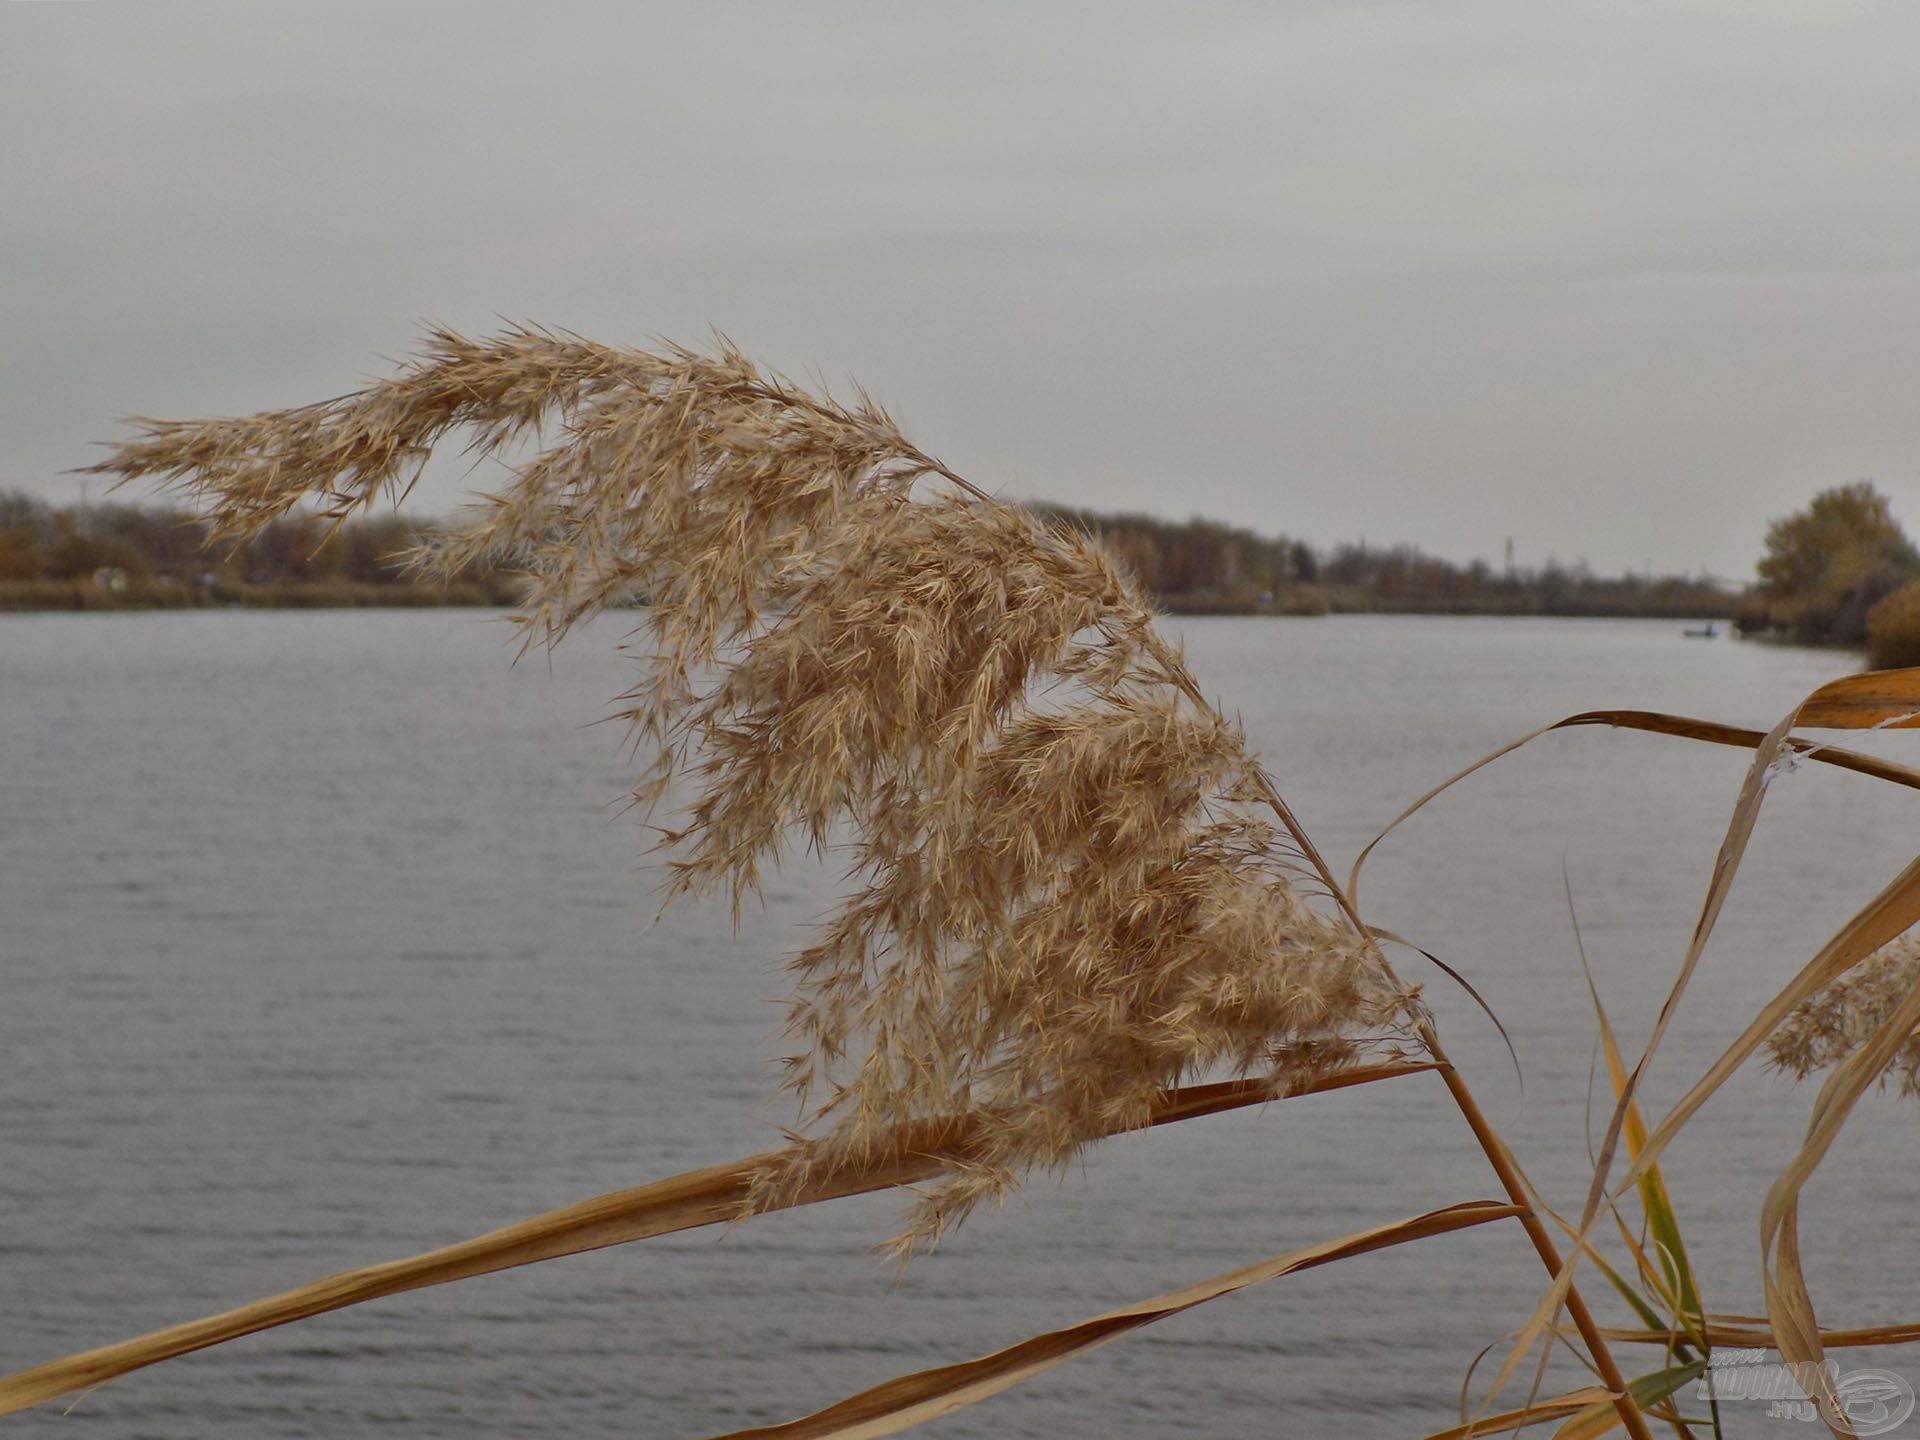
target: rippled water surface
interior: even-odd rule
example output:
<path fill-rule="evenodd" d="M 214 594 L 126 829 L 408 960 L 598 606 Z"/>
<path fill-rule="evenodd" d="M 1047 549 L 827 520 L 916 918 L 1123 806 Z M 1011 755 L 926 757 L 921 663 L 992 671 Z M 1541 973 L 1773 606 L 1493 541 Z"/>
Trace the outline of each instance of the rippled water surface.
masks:
<path fill-rule="evenodd" d="M 513 668 L 505 626 L 469 612 L 0 616 L 0 1370 L 229 1306 L 328 1272 L 468 1236 L 547 1207 L 772 1145 L 791 1114 L 768 1101 L 782 949 L 832 895 L 821 874 L 790 870 L 737 936 L 718 910 L 678 910 L 656 923 L 617 728 L 591 725 L 629 681 L 613 619 Z M 960 1358 L 1295 1245 L 1496 1189 L 1441 1086 L 1422 1076 L 1111 1141 L 1061 1183 L 1041 1181 L 901 1276 L 866 1253 L 897 1210 L 882 1196 L 675 1236 L 369 1305 L 179 1360 L 0 1425 L 21 1436 L 338 1437 L 691 1435 L 787 1418 L 898 1372 Z M 1527 1079 L 1523 1098 L 1493 1027 L 1437 972 L 1426 983 L 1456 1057 L 1553 1201 L 1578 1209 L 1594 1026 L 1573 950 L 1566 881 L 1599 982 L 1629 1042 L 1642 1039 L 1682 948 L 1744 764 L 1743 754 L 1596 728 L 1546 737 L 1439 799 L 1370 861 L 1361 899 L 1369 913 L 1471 977 L 1511 1031 Z M 1678 623 L 1386 619 L 1189 621 L 1183 630 L 1197 673 L 1241 720 L 1319 845 L 1341 865 L 1412 797 L 1480 754 L 1538 724 L 1597 705 L 1677 710 L 1764 728 L 1847 657 L 1681 637 Z M 944 1436 L 1415 1435 L 1449 1421 L 1465 1365 L 1529 1310 L 1541 1276 L 1517 1228 L 1503 1223 L 1286 1279 L 1163 1323 L 932 1427 Z M 1920 844 L 1920 798 L 1811 766 L 1776 784 L 1740 883 L 1651 1085 L 1656 1107 Z M 1817 1301 L 1836 1324 L 1913 1318 L 1920 1124 L 1911 1105 L 1872 1096 L 1809 1190 L 1805 1237 Z M 1752 1066 L 1675 1149 L 1669 1175 L 1716 1310 L 1759 1305 L 1754 1240 L 1759 1199 L 1813 1097 Z M 1732 1433 L 1811 1434 L 1749 1406 Z M 1868 748 L 1918 761 L 1912 737 L 1871 736 Z M 1920 1381 L 1920 1348 L 1877 1360 Z"/>

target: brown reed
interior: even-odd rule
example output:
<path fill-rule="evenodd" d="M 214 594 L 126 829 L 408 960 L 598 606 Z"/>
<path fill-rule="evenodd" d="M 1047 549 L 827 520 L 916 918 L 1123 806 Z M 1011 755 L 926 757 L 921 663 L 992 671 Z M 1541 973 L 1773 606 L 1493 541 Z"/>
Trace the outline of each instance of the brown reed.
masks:
<path fill-rule="evenodd" d="M 1240 1078 L 1239 1101 L 1407 1072 L 1407 1052 L 1438 1071 L 1502 1184 L 1506 1202 L 1469 1202 L 1462 1223 L 1516 1217 L 1554 1280 L 1493 1383 L 1494 1395 L 1564 1306 L 1604 1385 L 1510 1411 L 1512 1424 L 1573 1414 L 1563 1434 L 1600 1434 L 1616 1421 L 1641 1440 L 1686 1373 L 1672 1363 L 1629 1386 L 1575 1285 L 1523 1173 L 1442 1049 L 1418 996 L 1387 967 L 1348 887 L 1337 884 L 1239 733 L 1204 696 L 1133 582 L 1091 540 L 995 500 L 911 444 L 868 396 L 847 406 L 761 371 L 732 347 L 651 354 L 523 326 L 482 342 L 437 330 L 398 375 L 332 401 L 231 420 L 148 423 L 95 471 L 162 480 L 202 503 L 220 535 L 242 538 L 304 503 L 338 522 L 410 488 L 430 452 L 456 430 L 482 458 L 532 452 L 481 507 L 409 561 L 444 578 L 481 559 L 522 571 L 524 642 L 555 644 L 590 616 L 633 605 L 642 674 L 620 704 L 640 759 L 636 801 L 669 806 L 666 897 L 720 891 L 738 911 L 792 849 L 840 856 L 847 872 L 843 905 L 793 957 L 786 1084 L 802 1110 L 793 1145 L 727 1170 L 730 1213 L 745 1214 L 860 1188 L 900 1167 L 934 1177 L 891 1244 L 904 1257 L 1037 1168 L 1064 1165 L 1093 1139 L 1164 1117 L 1176 1085 L 1216 1072 Z M 1785 1358 L 1817 1362 L 1824 1344 L 1864 1342 L 1816 1323 L 1797 1252 L 1798 1193 L 1872 1077 L 1915 1090 L 1920 941 L 1890 941 L 1920 918 L 1920 860 L 1853 916 L 1649 1133 L 1634 1094 L 1714 928 L 1775 770 L 1798 754 L 1913 787 L 1920 772 L 1793 737 L 1794 727 L 1877 728 L 1920 724 L 1920 671 L 1824 685 L 1766 734 L 1646 711 L 1591 711 L 1549 726 L 1621 725 L 1755 751 L 1684 960 L 1639 1063 L 1616 1074 L 1616 1102 L 1574 1238 L 1573 1261 L 1589 1257 L 1598 1217 L 1638 1183 L 1673 1228 L 1656 1159 L 1702 1102 L 1765 1040 L 1776 1062 L 1801 1074 L 1831 1065 L 1805 1144 L 1770 1191 L 1762 1215 L 1769 1332 Z M 251 1308 L 0 1378 L 0 1408 L 371 1294 L 328 1281 Z M 899 1380 L 802 1424 L 807 1433 L 877 1435 L 1029 1373 L 1035 1356 L 1019 1348 Z M 1033 1341 L 1053 1360 L 1170 1309 L 1146 1303 Z M 1327 1255 L 1438 1233 L 1435 1212 L 1322 1247 Z M 1679 1333 L 1704 1348 L 1718 1320 L 1689 1310 L 1655 1338 L 1675 1360 Z M 458 1278 L 430 1254 L 402 1264 L 409 1286 Z M 484 1236 L 468 1260 L 486 1269 L 539 1256 L 510 1251 Z M 923 1148 L 913 1137 L 964 1125 L 966 1145 Z M 559 1245 L 565 1217 L 528 1222 L 539 1246 Z M 1623 1137 L 1632 1155 L 1624 1178 L 1608 1176 Z M 1820 1393 L 1823 1418 L 1841 1434 L 1834 1396 Z M 1870 1343 L 1895 1343 L 1911 1326 L 1871 1331 Z M 1303 897 L 1317 887 L 1339 908 L 1324 914 Z M 1479 761 L 1408 809 L 1526 741 Z"/>
<path fill-rule="evenodd" d="M 1872 674 L 1821 686 L 1768 734 L 1633 709 L 1585 712 L 1536 733 L 1600 723 L 1754 751 L 1690 944 L 1638 1065 L 1614 1064 L 1617 1100 L 1565 1261 L 1521 1169 L 1442 1049 L 1415 991 L 1393 977 L 1349 887 L 1340 888 L 1237 731 L 1204 695 L 1131 580 L 1088 539 L 1003 505 L 910 443 L 871 398 L 844 405 L 759 370 L 724 341 L 714 354 L 606 348 L 557 331 L 517 328 L 479 343 L 438 329 L 396 377 L 326 402 L 234 420 L 150 422 L 96 471 L 156 478 L 201 500 L 220 533 L 240 539 L 302 504 L 342 522 L 383 496 L 403 498 L 435 445 L 462 431 L 473 454 L 510 462 L 511 481 L 410 563 L 444 577 L 476 561 L 512 564 L 526 577 L 525 643 L 554 643 L 599 611 L 634 606 L 642 673 L 621 703 L 641 762 L 636 801 L 668 804 L 666 894 L 726 892 L 738 915 L 765 868 L 795 849 L 842 856 L 848 878 L 843 905 L 794 956 L 786 1084 L 801 1103 L 801 1134 L 782 1151 L 558 1213 L 439 1251 L 0 1378 L 0 1410 L 326 1307 L 645 1234 L 714 1182 L 727 1200 L 696 1206 L 702 1222 L 932 1175 L 894 1246 L 904 1256 L 1039 1165 L 1063 1165 L 1095 1137 L 1186 1113 L 1175 1086 L 1206 1073 L 1232 1073 L 1234 1104 L 1436 1068 L 1505 1190 L 1505 1202 L 1470 1202 L 1310 1248 L 1324 1258 L 1512 1215 L 1553 1277 L 1485 1403 L 1566 1310 L 1603 1384 L 1443 1433 L 1569 1417 L 1563 1435 L 1681 1420 L 1671 1398 L 1727 1319 L 1701 1312 L 1656 1160 L 1682 1125 L 1764 1040 L 1788 1069 L 1831 1067 L 1802 1145 L 1763 1202 L 1764 1330 L 1788 1360 L 1818 1362 L 1824 1345 L 1896 1342 L 1915 1327 L 1830 1332 L 1815 1319 L 1796 1240 L 1801 1189 L 1874 1076 L 1912 1091 L 1920 1001 L 1913 940 L 1886 944 L 1920 918 L 1920 859 L 1851 918 L 1650 1132 L 1638 1113 L 1637 1088 L 1710 938 L 1774 773 L 1800 755 L 1914 788 L 1920 772 L 1795 737 L 1794 728 L 1906 728 L 1920 723 L 1920 671 Z M 1307 1262 L 1302 1251 L 970 1361 L 891 1381 L 780 1432 L 876 1435 L 972 1399 L 1162 1313 Z M 1667 1283 L 1675 1329 L 1610 1334 L 1665 1347 L 1664 1369 L 1628 1383 L 1573 1281 L 1600 1220 L 1635 1185 L 1679 1284 Z M 1844 1424 L 1829 1386 L 1813 1397 L 1836 1435 Z M 1407 810 L 1531 739 L 1529 734 L 1463 771 Z M 1643 1275 L 1660 1275 L 1643 1243 L 1621 1229 Z M 1606 1269 L 1649 1326 L 1662 1315 Z M 1326 915 L 1303 899 L 1317 886 L 1339 910 Z M 1623 1141 L 1627 1175 L 1608 1176 Z"/>
<path fill-rule="evenodd" d="M 1221 1072 L 1288 1089 L 1414 1041 L 1422 1009 L 1363 933 L 1303 902 L 1294 848 L 1256 809 L 1274 796 L 1238 730 L 1202 699 L 1139 590 L 1092 540 L 985 496 L 913 446 L 867 396 L 846 407 L 765 373 L 724 342 L 715 356 L 607 348 L 566 334 L 522 327 L 483 342 L 438 329 L 398 376 L 329 402 L 224 421 L 154 422 L 95 469 L 124 480 L 155 476 L 203 505 L 221 536 L 244 537 L 304 501 L 337 521 L 410 488 L 431 448 L 459 428 L 482 457 L 555 431 L 486 503 L 410 563 L 445 577 L 482 558 L 526 573 L 525 639 L 552 644 L 593 614 L 635 602 L 644 674 L 621 703 L 642 763 L 635 799 L 652 807 L 677 777 L 667 897 L 721 890 L 738 910 L 792 846 L 844 856 L 849 888 L 842 907 L 794 957 L 786 1084 L 803 1106 L 798 1147 L 761 1175 L 749 1204 L 767 1206 L 862 1166 L 911 1126 L 955 1111 L 983 1116 L 981 1144 L 918 1195 L 894 1247 L 905 1256 L 1037 1166 L 1063 1167 L 1091 1139 L 1144 1122 L 1158 1096 L 1184 1080 Z"/>
<path fill-rule="evenodd" d="M 1820 1070 L 1829 1070 L 1856 1054 L 1889 1022 L 1898 1006 L 1920 988 L 1920 935 L 1909 932 L 1876 951 L 1800 1003 L 1765 1042 L 1770 1063 L 1800 1080 Z M 1920 1035 L 1909 1035 L 1877 1075 L 1881 1088 L 1894 1087 L 1902 1098 L 1920 1094 Z"/>
<path fill-rule="evenodd" d="M 1657 1159 L 1694 1112 L 1760 1044 L 1796 1074 L 1830 1067 L 1802 1146 L 1768 1192 L 1761 1219 L 1768 1330 L 1784 1358 L 1818 1364 L 1824 1344 L 1897 1343 L 1913 1326 L 1831 1331 L 1816 1321 L 1798 1254 L 1799 1195 L 1861 1093 L 1875 1078 L 1913 1093 L 1920 1068 L 1920 942 L 1897 938 L 1920 917 L 1920 860 L 1854 914 L 1650 1131 L 1637 1115 L 1635 1093 L 1713 932 L 1773 775 L 1798 755 L 1913 787 L 1920 771 L 1797 738 L 1795 728 L 1906 728 L 1920 723 L 1920 671 L 1874 673 L 1822 685 L 1768 733 L 1634 710 L 1589 711 L 1545 728 L 1623 726 L 1754 751 L 1692 938 L 1640 1061 L 1616 1074 L 1616 1101 L 1564 1262 L 1524 1175 L 1443 1051 L 1416 993 L 1388 968 L 1348 886 L 1336 882 L 1239 733 L 1205 697 L 1135 585 L 1094 542 L 990 497 L 912 444 L 866 395 L 845 405 L 761 371 L 724 341 L 714 355 L 612 349 L 559 333 L 522 327 L 482 342 L 438 330 L 397 377 L 321 404 L 218 422 L 153 422 L 96 470 L 162 479 L 204 503 L 220 533 L 241 538 L 303 503 L 338 521 L 410 487 L 431 450 L 458 429 L 483 458 L 530 452 L 498 494 L 410 562 L 443 578 L 478 560 L 515 565 L 526 577 L 525 642 L 552 644 L 601 611 L 633 605 L 643 673 L 620 703 L 641 761 L 636 801 L 669 802 L 667 897 L 721 891 L 740 912 L 766 867 L 799 848 L 844 859 L 845 903 L 794 956 L 786 1084 L 802 1109 L 793 1145 L 741 1168 L 738 1214 L 863 1185 L 929 1128 L 965 1120 L 965 1149 L 911 1153 L 935 1178 L 892 1243 L 903 1257 L 1039 1166 L 1062 1166 L 1096 1137 L 1145 1124 L 1184 1080 L 1226 1072 L 1261 1094 L 1299 1093 L 1398 1070 L 1360 1064 L 1422 1053 L 1446 1084 L 1508 1196 L 1461 1213 L 1516 1217 L 1554 1280 L 1494 1380 L 1494 1394 L 1564 1306 L 1605 1387 L 1523 1406 L 1513 1423 L 1577 1411 L 1564 1434 L 1599 1434 L 1616 1420 L 1639 1440 L 1686 1375 L 1674 1364 L 1629 1386 L 1572 1280 L 1600 1218 L 1636 1185 L 1682 1255 Z M 818 1433 L 876 1434 L 1009 1380 L 1012 1351 L 890 1383 Z M 1725 1330 L 1682 1273 L 1668 1357 Z M 1431 1215 L 1386 1227 L 1365 1244 L 1396 1243 L 1431 1231 Z M 155 1358 L 163 1335 L 110 1350 L 120 1369 Z M 1836 1435 L 1844 1422 L 1829 1386 L 1813 1397 Z M 195 1344 L 242 1332 L 208 1321 Z M 1316 888 L 1339 910 L 1324 914 L 1302 898 Z M 1624 1177 L 1609 1176 L 1622 1141 L 1630 1152 Z M 1629 1233 L 1642 1274 L 1656 1267 Z"/>

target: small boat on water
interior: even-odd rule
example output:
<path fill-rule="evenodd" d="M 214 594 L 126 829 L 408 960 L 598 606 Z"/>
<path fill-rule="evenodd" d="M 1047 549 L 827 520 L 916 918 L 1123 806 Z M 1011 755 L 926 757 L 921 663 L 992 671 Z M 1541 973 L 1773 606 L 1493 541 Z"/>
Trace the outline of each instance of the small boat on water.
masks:
<path fill-rule="evenodd" d="M 1683 629 L 1682 634 L 1684 638 L 1715 638 L 1717 633 L 1714 623 L 1710 621 L 1703 627 L 1691 627 Z"/>

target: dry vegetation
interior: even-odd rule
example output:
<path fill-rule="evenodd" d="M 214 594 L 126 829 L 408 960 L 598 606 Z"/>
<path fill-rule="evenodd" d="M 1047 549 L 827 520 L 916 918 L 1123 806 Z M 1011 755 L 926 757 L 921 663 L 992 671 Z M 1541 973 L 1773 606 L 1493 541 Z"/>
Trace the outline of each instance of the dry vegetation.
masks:
<path fill-rule="evenodd" d="M 158 424 L 104 467 L 125 478 L 159 474 L 209 502 L 222 537 L 245 538 L 311 495 L 336 520 L 398 491 L 446 429 L 471 426 L 484 454 L 530 433 L 554 410 L 567 416 L 566 440 L 537 456 L 484 512 L 413 556 L 417 569 L 450 577 L 477 563 L 525 570 L 527 635 L 554 644 L 578 621 L 639 595 L 649 658 L 624 714 L 646 757 L 636 798 L 650 807 L 677 773 L 695 789 L 673 837 L 672 894 L 726 889 L 737 906 L 789 844 L 845 846 L 857 884 L 842 911 L 796 956 L 789 1086 L 810 1098 L 808 1146 L 763 1184 L 768 1198 L 866 1161 L 900 1127 L 952 1112 L 992 1115 L 981 1151 L 917 1198 L 901 1247 L 929 1238 L 1034 1164 L 1063 1165 L 1087 1139 L 1141 1122 L 1162 1090 L 1220 1066 L 1284 1087 L 1357 1059 L 1373 1036 L 1406 1031 L 1412 999 L 1363 940 L 1298 901 L 1282 836 L 1256 814 L 1260 789 L 1240 736 L 1200 695 L 1139 593 L 1092 542 L 973 492 L 914 499 L 915 481 L 949 477 L 868 401 L 846 409 L 764 376 L 738 354 L 653 356 L 525 330 L 488 345 L 436 333 L 422 362 L 397 380 L 319 407 L 203 424 Z"/>
<path fill-rule="evenodd" d="M 1911 957 L 1854 968 L 1920 916 L 1918 861 L 1826 947 L 1656 1126 L 1640 1119 L 1635 1091 L 1725 898 L 1774 769 L 1797 752 L 1915 787 L 1920 773 L 1799 740 L 1793 729 L 1910 724 L 1920 687 L 1910 672 L 1825 686 L 1767 736 L 1666 716 L 1598 711 L 1562 723 L 1624 725 L 1756 751 L 1693 941 L 1655 1033 L 1632 1065 L 1608 1042 L 1617 1096 L 1573 1249 L 1605 1273 L 1646 1328 L 1614 1339 L 1657 1346 L 1660 1363 L 1630 1389 L 1521 1170 L 1452 1066 L 1423 1010 L 1230 722 L 1206 699 L 1130 578 L 1087 537 L 996 501 L 910 443 L 870 399 L 842 405 L 763 373 L 737 352 L 649 354 L 523 328 L 480 343 L 440 331 L 395 379 L 316 406 L 214 422 L 152 422 L 99 469 L 123 479 L 157 477 L 204 508 L 223 537 L 244 539 L 305 502 L 339 523 L 407 487 L 431 448 L 459 429 L 482 455 L 537 442 L 503 491 L 411 558 L 419 572 L 451 576 L 476 563 L 524 572 L 526 641 L 555 644 L 583 619 L 642 595 L 643 671 L 622 709 L 642 757 L 639 802 L 670 801 L 670 891 L 753 895 L 761 868 L 792 847 L 848 857 L 846 904 L 794 955 L 787 1084 L 804 1102 L 802 1132 L 784 1149 L 555 1212 L 444 1251 L 347 1274 L 244 1309 L 0 1378 L 0 1412 L 253 1330 L 399 1290 L 855 1191 L 926 1181 L 894 1245 L 905 1255 L 1037 1167 L 1058 1167 L 1099 1136 L 1280 1096 L 1437 1070 L 1504 1191 L 1276 1258 L 969 1362 L 896 1380 L 778 1433 L 879 1435 L 983 1396 L 1159 1316 L 1314 1263 L 1511 1217 L 1548 1273 L 1547 1289 L 1484 1398 L 1487 1408 L 1535 1343 L 1556 1334 L 1582 1347 L 1597 1384 L 1482 1420 L 1480 1430 L 1565 1420 L 1564 1434 L 1649 1433 L 1652 1418 L 1689 1433 L 1672 1400 L 1729 1325 L 1703 1310 L 1659 1176 L 1659 1153 L 1728 1074 L 1765 1042 L 1796 1068 L 1839 1062 L 1808 1143 L 1768 1198 L 1769 1337 L 1789 1359 L 1818 1359 L 1823 1345 L 1793 1244 L 1798 1190 L 1861 1090 L 1909 1055 L 1917 1005 Z M 1637 1190 L 1653 1240 L 1633 1238 L 1625 1278 L 1592 1250 L 1599 1227 Z M 1844 1434 L 1836 1397 L 1820 1395 L 1829 1426 Z"/>
<path fill-rule="evenodd" d="M 1768 1056 L 1775 1065 L 1799 1079 L 1833 1068 L 1860 1052 L 1889 1021 L 1902 1002 L 1920 990 L 1920 936 L 1908 934 L 1889 944 L 1803 1002 L 1767 1041 Z M 1878 1074 L 1881 1086 L 1895 1086 L 1905 1098 L 1920 1094 L 1920 1034 L 1909 1034 Z"/>
<path fill-rule="evenodd" d="M 1769 524 L 1756 584 L 1741 600 L 1735 619 L 1742 632 L 1781 635 L 1799 643 L 1871 647 L 1876 665 L 1913 663 L 1920 655 L 1913 647 L 1912 595 L 1897 604 L 1893 599 L 1903 586 L 1920 579 L 1920 554 L 1893 515 L 1888 499 L 1866 480 L 1820 491 L 1806 508 Z M 1886 612 L 1891 603 L 1902 613 Z"/>
<path fill-rule="evenodd" d="M 1870 662 L 1877 668 L 1920 664 L 1920 579 L 1908 582 L 1879 602 L 1867 613 L 1866 622 Z"/>

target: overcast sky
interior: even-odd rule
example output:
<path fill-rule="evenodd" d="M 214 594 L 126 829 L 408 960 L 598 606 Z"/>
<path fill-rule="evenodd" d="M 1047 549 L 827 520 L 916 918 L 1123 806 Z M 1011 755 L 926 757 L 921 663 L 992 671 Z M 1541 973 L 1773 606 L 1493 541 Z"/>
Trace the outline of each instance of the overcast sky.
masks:
<path fill-rule="evenodd" d="M 348 390 L 406 351 L 426 319 L 478 331 L 520 317 L 627 344 L 726 332 L 757 358 L 800 377 L 866 383 L 923 446 L 989 489 L 1095 507 L 1210 516 L 1315 541 L 1411 542 L 1447 557 L 1563 561 L 1749 576 L 1766 524 L 1828 485 L 1869 477 L 1920 531 L 1920 5 L 1889 3 L 1164 4 L 355 4 L 6 3 L 0 17 L 0 486 L 74 498 L 74 467 L 131 412 L 192 417 L 299 403 Z"/>

